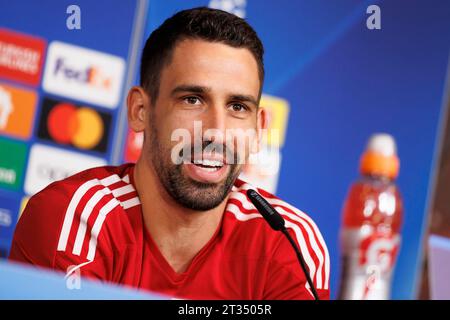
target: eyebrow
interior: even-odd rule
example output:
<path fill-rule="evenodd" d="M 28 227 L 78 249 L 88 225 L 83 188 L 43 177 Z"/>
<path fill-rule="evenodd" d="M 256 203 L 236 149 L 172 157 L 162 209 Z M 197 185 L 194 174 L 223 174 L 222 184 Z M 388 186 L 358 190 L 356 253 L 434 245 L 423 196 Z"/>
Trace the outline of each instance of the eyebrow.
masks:
<path fill-rule="evenodd" d="M 178 93 L 183 92 L 201 93 L 205 93 L 211 91 L 211 89 L 212 88 L 203 86 L 195 85 L 179 85 L 172 90 L 171 93 L 172 96 Z"/>
<path fill-rule="evenodd" d="M 171 91 L 171 95 L 173 96 L 178 93 L 185 92 L 195 93 L 200 94 L 206 93 L 211 91 L 212 89 L 209 87 L 197 85 L 180 85 L 176 87 Z M 231 94 L 228 99 L 244 102 L 248 102 L 255 105 L 257 107 L 258 107 L 258 103 L 256 99 L 252 96 L 251 95 L 239 94 Z"/>

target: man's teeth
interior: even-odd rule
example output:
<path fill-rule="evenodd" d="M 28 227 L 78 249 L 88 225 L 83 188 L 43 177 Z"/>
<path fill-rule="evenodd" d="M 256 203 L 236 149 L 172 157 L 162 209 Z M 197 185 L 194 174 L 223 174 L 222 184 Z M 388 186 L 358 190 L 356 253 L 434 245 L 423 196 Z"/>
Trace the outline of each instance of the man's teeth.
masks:
<path fill-rule="evenodd" d="M 223 166 L 223 162 L 215 160 L 212 160 L 204 159 L 202 160 L 194 160 L 194 164 L 204 166 L 211 167 L 215 167 L 211 169 L 213 169 L 218 167 L 222 167 Z"/>

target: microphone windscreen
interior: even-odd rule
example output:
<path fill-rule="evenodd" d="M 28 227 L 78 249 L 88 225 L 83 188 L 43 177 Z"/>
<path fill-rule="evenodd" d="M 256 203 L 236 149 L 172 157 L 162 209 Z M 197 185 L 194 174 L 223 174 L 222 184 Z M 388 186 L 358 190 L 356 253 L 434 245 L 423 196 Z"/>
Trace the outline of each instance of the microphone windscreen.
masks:
<path fill-rule="evenodd" d="M 279 231 L 285 229 L 285 222 L 283 218 L 259 193 L 252 189 L 248 189 L 247 192 L 247 196 L 264 218 L 274 230 Z"/>

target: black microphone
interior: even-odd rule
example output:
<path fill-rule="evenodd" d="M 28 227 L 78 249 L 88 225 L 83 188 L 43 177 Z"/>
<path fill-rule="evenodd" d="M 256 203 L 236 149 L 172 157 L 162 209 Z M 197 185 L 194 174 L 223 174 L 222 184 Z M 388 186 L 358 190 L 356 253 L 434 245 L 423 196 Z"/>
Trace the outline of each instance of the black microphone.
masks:
<path fill-rule="evenodd" d="M 287 238 L 294 249 L 296 253 L 298 260 L 305 275 L 308 283 L 310 287 L 315 300 L 320 300 L 317 293 L 316 289 L 313 284 L 307 267 L 301 252 L 296 243 L 292 238 L 287 230 L 285 226 L 285 221 L 283 218 L 259 193 L 252 189 L 247 189 L 247 195 L 250 200 L 263 217 L 275 231 L 281 231 Z"/>

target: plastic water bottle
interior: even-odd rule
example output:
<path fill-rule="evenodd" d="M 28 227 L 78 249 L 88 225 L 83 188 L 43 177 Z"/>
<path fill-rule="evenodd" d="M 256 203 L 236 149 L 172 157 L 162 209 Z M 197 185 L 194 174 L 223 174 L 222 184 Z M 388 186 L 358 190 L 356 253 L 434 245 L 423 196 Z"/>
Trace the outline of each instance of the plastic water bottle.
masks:
<path fill-rule="evenodd" d="M 346 300 L 370 300 L 375 299 L 384 300 L 390 298 L 392 276 L 400 246 L 401 238 L 400 230 L 402 225 L 403 211 L 401 196 L 395 181 L 399 172 L 399 160 L 397 156 L 395 140 L 389 134 L 374 134 L 370 139 L 360 161 L 360 169 L 361 177 L 351 186 L 343 208 L 342 225 L 340 236 L 342 266 L 340 287 L 338 298 Z"/>

